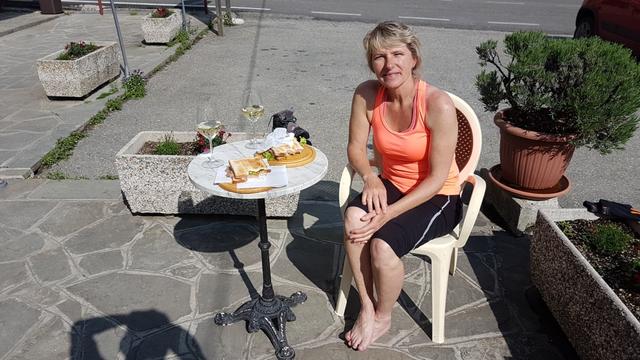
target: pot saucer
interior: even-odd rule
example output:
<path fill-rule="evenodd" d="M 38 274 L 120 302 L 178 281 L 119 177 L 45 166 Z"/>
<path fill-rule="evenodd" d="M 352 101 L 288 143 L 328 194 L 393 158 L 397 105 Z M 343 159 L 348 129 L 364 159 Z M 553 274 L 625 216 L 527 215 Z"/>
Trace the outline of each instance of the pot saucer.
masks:
<path fill-rule="evenodd" d="M 532 200 L 540 201 L 562 196 L 566 194 L 570 190 L 571 186 L 569 179 L 563 175 L 558 184 L 550 188 L 537 190 L 533 189 L 526 189 L 515 186 L 508 183 L 502 179 L 502 174 L 501 165 L 497 164 L 490 169 L 488 173 L 489 177 L 493 183 L 501 189 L 517 197 Z"/>

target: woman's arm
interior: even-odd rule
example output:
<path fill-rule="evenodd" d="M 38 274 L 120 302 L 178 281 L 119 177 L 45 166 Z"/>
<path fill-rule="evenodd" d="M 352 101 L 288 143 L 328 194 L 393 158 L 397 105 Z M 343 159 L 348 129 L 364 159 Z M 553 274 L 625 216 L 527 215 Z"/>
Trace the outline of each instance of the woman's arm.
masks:
<path fill-rule="evenodd" d="M 377 213 L 386 211 L 387 204 L 386 195 L 386 190 L 382 182 L 372 170 L 369 161 L 367 151 L 367 146 L 370 128 L 370 122 L 367 113 L 367 104 L 372 107 L 377 87 L 377 82 L 369 81 L 359 85 L 353 96 L 349 128 L 348 156 L 349 162 L 354 169 L 364 179 L 364 186 L 362 196 L 363 205 L 368 206 L 369 213 Z"/>
<path fill-rule="evenodd" d="M 445 91 L 437 90 L 427 99 L 429 112 L 428 125 L 431 131 L 430 173 L 415 189 L 393 204 L 389 206 L 384 214 L 369 213 L 363 217 L 363 221 L 372 220 L 367 226 L 353 231 L 350 237 L 356 241 L 366 241 L 383 225 L 388 221 L 432 198 L 442 187 L 448 176 L 454 156 L 457 139 L 457 123 L 455 106 Z"/>

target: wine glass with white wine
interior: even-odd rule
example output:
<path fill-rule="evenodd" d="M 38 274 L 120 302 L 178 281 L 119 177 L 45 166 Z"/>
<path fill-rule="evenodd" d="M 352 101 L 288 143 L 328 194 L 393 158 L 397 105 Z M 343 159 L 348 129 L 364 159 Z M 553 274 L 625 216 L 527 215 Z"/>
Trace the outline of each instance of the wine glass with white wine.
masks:
<path fill-rule="evenodd" d="M 263 140 L 258 140 L 256 130 L 256 124 L 260 118 L 264 115 L 264 109 L 263 105 L 262 100 L 258 92 L 254 88 L 249 90 L 245 91 L 243 98 L 242 109 L 242 113 L 246 119 L 252 123 L 252 138 L 246 146 L 248 148 L 254 149 L 259 147 L 262 141 Z"/>
<path fill-rule="evenodd" d="M 209 143 L 209 153 L 208 158 L 202 165 L 204 168 L 213 169 L 223 165 L 225 162 L 219 159 L 214 159 L 212 154 L 213 150 L 212 142 L 214 138 L 218 136 L 220 131 L 224 129 L 223 124 L 219 121 L 213 121 L 213 110 L 209 105 L 205 105 L 198 108 L 196 123 L 196 128 L 197 132 L 207 139 Z"/>

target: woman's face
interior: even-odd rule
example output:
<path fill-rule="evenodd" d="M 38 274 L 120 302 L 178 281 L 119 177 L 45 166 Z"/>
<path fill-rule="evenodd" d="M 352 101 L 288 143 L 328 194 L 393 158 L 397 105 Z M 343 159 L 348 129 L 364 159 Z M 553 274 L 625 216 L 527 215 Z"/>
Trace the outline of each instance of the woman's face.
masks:
<path fill-rule="evenodd" d="M 412 77 L 414 68 L 416 65 L 417 61 L 413 56 L 406 44 L 402 44 L 396 46 L 375 50 L 372 55 L 373 60 L 372 63 L 374 72 L 379 81 L 387 88 L 397 88 Z"/>

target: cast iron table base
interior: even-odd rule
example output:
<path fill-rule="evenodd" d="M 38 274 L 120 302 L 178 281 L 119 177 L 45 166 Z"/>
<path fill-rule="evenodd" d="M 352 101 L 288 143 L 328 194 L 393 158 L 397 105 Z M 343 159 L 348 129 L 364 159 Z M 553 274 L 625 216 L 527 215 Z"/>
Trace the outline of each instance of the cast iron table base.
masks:
<path fill-rule="evenodd" d="M 215 324 L 225 326 L 243 320 L 247 321 L 247 331 L 253 333 L 261 329 L 265 331 L 275 349 L 276 358 L 283 360 L 295 359 L 295 350 L 289 346 L 286 335 L 286 321 L 295 321 L 295 315 L 290 308 L 307 300 L 307 296 L 303 293 L 298 291 L 289 297 L 275 295 L 271 282 L 269 255 L 270 244 L 268 240 L 264 199 L 257 199 L 258 204 L 258 223 L 260 231 L 260 246 L 263 274 L 263 295 L 247 301 L 232 313 L 218 313 L 214 318 Z"/>

